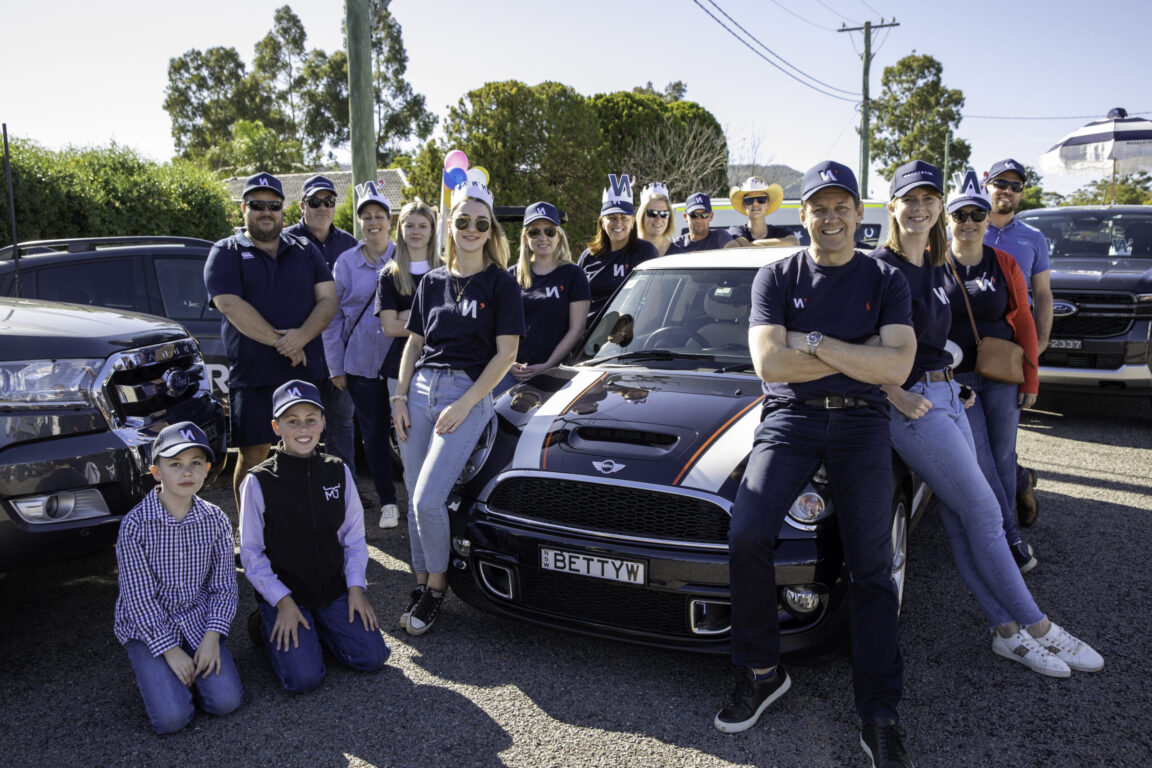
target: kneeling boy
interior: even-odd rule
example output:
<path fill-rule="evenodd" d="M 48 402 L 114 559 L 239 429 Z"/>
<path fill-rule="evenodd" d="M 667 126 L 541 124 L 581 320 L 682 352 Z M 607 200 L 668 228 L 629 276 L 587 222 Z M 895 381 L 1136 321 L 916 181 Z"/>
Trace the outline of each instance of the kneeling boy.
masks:
<path fill-rule="evenodd" d="M 181 422 L 161 430 L 153 444 L 151 474 L 160 484 L 123 518 L 116 546 L 119 592 L 115 607 L 114 633 L 126 650 L 151 724 L 158 734 L 177 732 L 189 723 L 194 713 L 194 696 L 204 711 L 218 716 L 239 708 L 243 693 L 236 667 L 224 642 L 235 614 L 238 601 L 231 522 L 219 508 L 197 497 L 214 458 L 207 436 L 195 423 Z"/>
<path fill-rule="evenodd" d="M 362 507 L 351 472 L 339 458 L 320 453 L 318 445 L 325 421 L 320 393 L 314 385 L 294 379 L 279 387 L 273 395 L 273 428 L 281 440 L 267 460 L 251 470 L 240 487 L 240 555 L 245 574 L 257 593 L 261 640 L 276 676 L 286 690 L 299 693 L 315 689 L 326 675 L 321 646 L 347 666 L 362 671 L 376 671 L 384 665 L 390 653 L 379 630 L 374 612 L 364 595 L 367 552 Z"/>

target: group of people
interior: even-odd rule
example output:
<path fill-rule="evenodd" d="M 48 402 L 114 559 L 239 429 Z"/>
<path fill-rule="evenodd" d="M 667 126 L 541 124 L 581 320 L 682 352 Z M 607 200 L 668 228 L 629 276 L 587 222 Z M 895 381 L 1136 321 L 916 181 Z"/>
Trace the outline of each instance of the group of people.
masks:
<path fill-rule="evenodd" d="M 240 515 L 240 558 L 259 603 L 248 627 L 286 690 L 309 691 L 325 677 L 321 648 L 354 669 L 379 670 L 390 654 L 364 593 L 367 558 L 362 503 L 353 478 L 352 413 L 359 422 L 385 529 L 399 525 L 389 435 L 394 429 L 403 462 L 414 587 L 399 620 L 408 634 L 421 635 L 434 625 L 446 592 L 450 548 L 447 497 L 479 438 L 493 420 L 493 395 L 565 360 L 594 316 L 637 264 L 664 254 L 707 248 L 799 244 L 795 232 L 765 223 L 782 199 L 781 187 L 752 177 L 730 194 L 748 224 L 713 231 L 711 199 L 698 192 L 685 201 L 686 234 L 675 236 L 668 188 L 649 183 L 634 208 L 628 183 L 605 191 L 596 235 L 575 263 L 557 206 L 543 200 L 525 208 L 518 263 L 509 268 L 509 246 L 486 186 L 469 181 L 454 189 L 445 221 L 419 199 L 401 207 L 392 241 L 392 204 L 373 182 L 358 186 L 355 210 L 364 237 L 359 241 L 333 225 L 336 188 L 321 175 L 305 183 L 300 225 L 283 229 L 283 187 L 271 174 L 255 174 L 243 191 L 244 230 L 214 246 L 204 269 L 208 293 L 223 315 L 222 333 L 229 356 L 232 441 L 241 451 L 233 481 Z M 891 577 L 890 486 L 892 447 L 938 495 L 959 572 L 990 622 L 994 652 L 1052 677 L 1102 668 L 1102 657 L 1042 614 L 1020 576 L 1036 559 L 1016 528 L 1016 424 L 1036 394 L 1035 364 L 1052 323 L 1043 319 L 1048 253 L 1012 215 L 1025 181 L 1023 167 L 1010 160 L 995 165 L 983 185 L 969 171 L 946 201 L 941 171 L 919 160 L 899 168 L 891 184 L 889 242 L 869 256 L 854 249 L 862 208 L 852 170 L 829 161 L 805 173 L 800 216 L 812 246 L 760 269 L 754 284 L 748 345 L 765 393 L 764 413 L 731 517 L 732 660 L 742 668 L 737 686 L 713 722 L 724 733 L 745 730 L 791 685 L 780 661 L 774 590 L 773 550 L 783 515 L 821 461 L 831 476 L 849 575 L 855 691 L 864 747 L 876 765 L 909 765 L 897 711 L 902 689 L 896 593 Z M 192 692 L 205 710 L 219 715 L 239 706 L 241 689 L 225 641 L 238 602 L 230 525 L 221 511 L 195 497 L 215 456 L 194 424 L 170 426 L 155 440 L 152 471 L 160 485 L 125 518 L 117 548 L 121 589 L 114 626 L 129 655 L 150 718 L 158 733 L 178 730 L 192 717 Z M 1024 384 L 1006 384 L 975 373 L 977 335 L 1013 339 L 1025 349 Z M 959 365 L 945 346 L 950 339 L 963 352 Z M 442 255 L 437 226 L 450 228 Z"/>

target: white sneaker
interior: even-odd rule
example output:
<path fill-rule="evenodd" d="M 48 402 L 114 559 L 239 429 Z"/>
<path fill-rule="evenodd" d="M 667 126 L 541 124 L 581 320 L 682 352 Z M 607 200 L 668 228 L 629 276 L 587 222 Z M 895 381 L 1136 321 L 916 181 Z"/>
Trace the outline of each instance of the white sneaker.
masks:
<path fill-rule="evenodd" d="M 384 528 L 397 528 L 399 520 L 398 508 L 396 504 L 386 504 L 381 507 L 381 515 L 379 523 L 379 527 Z"/>
<path fill-rule="evenodd" d="M 1037 643 L 1064 662 L 1071 670 L 1086 672 L 1093 672 L 1101 670 L 1104 666 L 1104 661 L 1101 655 L 1085 643 L 1072 635 L 1054 622 L 1050 622 L 1050 629 L 1045 635 L 1036 639 Z"/>
<path fill-rule="evenodd" d="M 1006 638 L 994 632 L 992 647 L 993 652 L 1005 658 L 1017 661 L 1024 664 L 1039 674 L 1052 677 L 1070 677 L 1070 667 L 1060 658 L 1051 653 L 1025 630 L 1021 630 Z"/>

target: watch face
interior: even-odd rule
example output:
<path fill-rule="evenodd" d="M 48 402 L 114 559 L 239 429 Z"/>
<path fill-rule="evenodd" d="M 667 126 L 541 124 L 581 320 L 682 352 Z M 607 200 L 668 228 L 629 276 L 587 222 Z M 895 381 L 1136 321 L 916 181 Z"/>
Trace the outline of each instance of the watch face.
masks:
<path fill-rule="evenodd" d="M 813 345 L 818 344 L 822 339 L 822 333 L 814 331 L 807 335 L 807 340 L 808 344 Z"/>

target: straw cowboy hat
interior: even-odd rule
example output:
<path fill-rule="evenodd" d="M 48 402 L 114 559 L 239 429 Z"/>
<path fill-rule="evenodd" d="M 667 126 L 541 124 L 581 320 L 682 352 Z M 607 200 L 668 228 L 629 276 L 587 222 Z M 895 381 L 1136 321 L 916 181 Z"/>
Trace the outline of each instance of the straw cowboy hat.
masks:
<path fill-rule="evenodd" d="M 732 187 L 729 196 L 733 209 L 744 215 L 748 215 L 744 203 L 744 197 L 749 194 L 756 193 L 762 193 L 768 195 L 768 202 L 765 215 L 770 214 L 779 208 L 783 200 L 783 188 L 777 183 L 768 184 L 764 179 L 757 177 L 748 177 L 740 187 Z"/>

